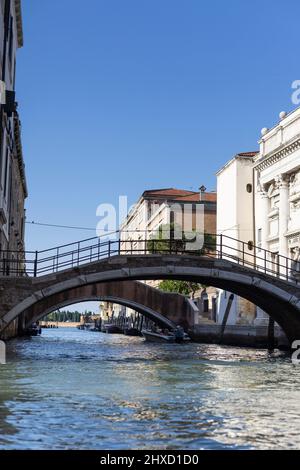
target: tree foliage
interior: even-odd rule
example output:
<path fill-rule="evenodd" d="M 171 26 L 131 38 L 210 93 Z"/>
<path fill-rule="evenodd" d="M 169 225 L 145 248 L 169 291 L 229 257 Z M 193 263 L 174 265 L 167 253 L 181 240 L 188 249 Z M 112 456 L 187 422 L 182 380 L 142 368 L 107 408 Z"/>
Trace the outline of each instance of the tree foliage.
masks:
<path fill-rule="evenodd" d="M 180 226 L 173 224 L 166 224 L 160 226 L 156 232 L 150 238 L 147 243 L 147 250 L 151 253 L 180 253 L 188 251 L 189 244 L 196 240 L 196 236 L 200 234 L 195 231 L 189 232 L 184 232 Z M 197 250 L 191 250 L 193 254 L 202 255 L 214 252 L 216 247 L 216 236 L 204 232 L 204 240 L 203 247 Z"/>
<path fill-rule="evenodd" d="M 81 313 L 77 311 L 73 311 L 63 310 L 64 311 L 59 311 L 53 312 L 46 317 L 44 321 L 60 322 L 64 322 L 71 321 L 69 322 L 79 323 L 82 314 Z M 84 312 L 83 316 L 88 317 L 92 315 L 92 312 L 86 311 Z"/>
<path fill-rule="evenodd" d="M 201 285 L 197 283 L 185 281 L 175 280 L 162 280 L 159 285 L 159 289 L 165 292 L 176 293 L 188 296 L 188 295 L 192 295 L 192 298 L 194 298 L 195 292 L 201 288 Z"/>

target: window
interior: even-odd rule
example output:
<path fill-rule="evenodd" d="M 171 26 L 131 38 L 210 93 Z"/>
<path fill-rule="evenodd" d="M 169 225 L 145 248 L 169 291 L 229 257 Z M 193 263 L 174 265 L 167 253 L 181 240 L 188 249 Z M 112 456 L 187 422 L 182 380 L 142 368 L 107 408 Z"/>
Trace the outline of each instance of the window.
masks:
<path fill-rule="evenodd" d="M 271 236 L 277 236 L 279 232 L 279 219 L 275 217 L 275 218 L 270 219 L 269 224 L 270 237 Z"/>
<path fill-rule="evenodd" d="M 1 181 L 2 173 L 3 162 L 4 144 L 4 132 L 3 128 L 1 128 L 0 143 L 0 182 L 2 183 L 2 179 Z M 1 183 L 1 188 L 2 186 L 2 184 Z"/>
<path fill-rule="evenodd" d="M 6 199 L 7 195 L 8 177 L 8 166 L 9 152 L 7 147 L 6 149 L 5 163 L 4 176 L 4 196 Z"/>
<path fill-rule="evenodd" d="M 13 90 L 15 90 L 16 80 L 16 58 L 14 58 L 13 74 Z"/>
<path fill-rule="evenodd" d="M 250 183 L 246 185 L 246 189 L 248 193 L 252 193 L 252 183 L 251 185 Z"/>
<path fill-rule="evenodd" d="M 13 29 L 13 18 L 11 15 L 10 19 L 10 23 L 9 40 L 9 58 L 11 66 L 12 66 L 13 52 L 13 44 L 14 40 Z"/>

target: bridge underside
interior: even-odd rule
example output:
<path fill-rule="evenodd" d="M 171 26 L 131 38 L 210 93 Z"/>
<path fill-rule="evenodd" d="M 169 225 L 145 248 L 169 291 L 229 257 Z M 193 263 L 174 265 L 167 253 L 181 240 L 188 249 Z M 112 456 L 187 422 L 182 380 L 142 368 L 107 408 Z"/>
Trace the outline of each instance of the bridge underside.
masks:
<path fill-rule="evenodd" d="M 291 342 L 296 339 L 300 339 L 300 290 L 298 286 L 246 267 L 224 260 L 218 260 L 213 258 L 182 255 L 140 255 L 126 256 L 114 256 L 114 257 L 86 265 L 81 266 L 39 278 L 2 278 L 3 291 L 0 295 L 0 303 L 2 315 L 2 329 L 15 318 L 24 312 L 28 315 L 42 315 L 42 308 L 47 312 L 57 301 L 57 305 L 67 296 L 66 301 L 71 303 L 71 296 L 76 295 L 78 299 L 81 294 L 76 289 L 88 285 L 91 293 L 93 289 L 98 289 L 96 295 L 100 294 L 102 283 L 121 286 L 123 284 L 123 294 L 112 296 L 121 299 L 126 289 L 126 282 L 136 280 L 159 279 L 182 279 L 220 288 L 227 290 L 247 299 L 261 308 L 271 316 L 282 328 Z M 158 306 L 162 299 L 147 306 L 172 320 L 173 310 L 170 300 L 166 300 L 165 309 L 157 310 L 154 305 Z M 180 322 L 184 321 L 186 325 L 190 325 L 194 318 L 191 309 L 182 314 Z M 145 306 L 145 301 L 137 302 L 138 293 L 133 291 L 131 301 Z M 95 298 L 84 294 L 82 298 Z"/>
<path fill-rule="evenodd" d="M 106 301 L 125 306 L 139 312 L 159 325 L 163 327 L 174 328 L 175 325 L 180 324 L 187 329 L 193 321 L 190 306 L 185 297 L 180 295 L 164 293 L 159 291 L 139 282 L 125 281 L 121 282 L 114 282 L 108 283 L 100 282 L 93 284 L 80 286 L 48 296 L 36 302 L 23 312 L 23 320 L 25 328 L 52 312 L 65 306 L 87 301 Z"/>

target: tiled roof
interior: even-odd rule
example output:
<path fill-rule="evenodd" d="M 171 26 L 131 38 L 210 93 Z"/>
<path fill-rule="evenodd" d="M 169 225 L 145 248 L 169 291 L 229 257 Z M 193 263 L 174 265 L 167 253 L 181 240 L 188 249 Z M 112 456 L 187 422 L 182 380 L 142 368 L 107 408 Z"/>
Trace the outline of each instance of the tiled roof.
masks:
<path fill-rule="evenodd" d="M 172 188 L 165 188 L 161 189 L 148 190 L 143 193 L 142 197 L 146 199 L 157 199 L 170 200 L 194 202 L 200 202 L 200 193 L 198 192 L 178 189 Z M 210 201 L 215 202 L 217 197 L 215 193 L 209 193 L 204 192 L 202 195 L 202 201 Z"/>
<path fill-rule="evenodd" d="M 242 152 L 237 154 L 237 156 L 246 157 L 252 157 L 256 156 L 259 152 L 257 151 L 253 151 L 251 152 Z"/>

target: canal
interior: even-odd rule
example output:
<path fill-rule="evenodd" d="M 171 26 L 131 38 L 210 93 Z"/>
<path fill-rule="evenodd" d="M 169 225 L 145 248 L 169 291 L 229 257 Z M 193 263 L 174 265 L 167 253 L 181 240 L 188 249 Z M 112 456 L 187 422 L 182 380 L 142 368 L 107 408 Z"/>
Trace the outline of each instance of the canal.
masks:
<path fill-rule="evenodd" d="M 288 357 L 279 353 L 270 354 L 266 351 L 195 344 L 183 345 L 161 344 L 146 344 L 143 339 L 81 331 L 70 329 L 44 330 L 41 337 L 15 340 L 8 344 L 8 364 L 0 367 L 0 449 L 248 449 L 287 449 L 300 447 L 300 366 L 293 366 Z"/>

